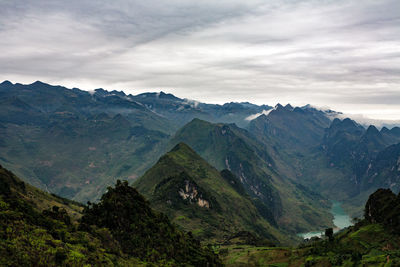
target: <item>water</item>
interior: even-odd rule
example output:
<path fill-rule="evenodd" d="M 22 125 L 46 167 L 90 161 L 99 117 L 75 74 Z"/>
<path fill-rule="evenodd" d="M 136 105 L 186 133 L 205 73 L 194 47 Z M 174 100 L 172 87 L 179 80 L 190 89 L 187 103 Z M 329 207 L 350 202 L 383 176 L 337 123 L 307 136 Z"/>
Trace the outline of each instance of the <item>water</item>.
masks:
<path fill-rule="evenodd" d="M 333 222 L 335 226 L 334 231 L 335 232 L 336 232 L 351 225 L 352 225 L 350 217 L 344 211 L 341 206 L 341 203 L 336 201 L 332 201 L 332 207 L 330 211 L 334 217 Z M 314 237 L 320 237 L 325 234 L 325 230 L 321 231 L 313 231 L 305 233 L 303 233 L 297 234 L 300 236 L 304 238 L 304 239 Z"/>
<path fill-rule="evenodd" d="M 341 229 L 345 228 L 351 225 L 352 225 L 350 217 L 348 216 L 342 208 L 340 202 L 338 202 L 334 201 L 332 206 L 331 211 L 334 217 L 333 224 L 338 228 L 337 231 Z"/>

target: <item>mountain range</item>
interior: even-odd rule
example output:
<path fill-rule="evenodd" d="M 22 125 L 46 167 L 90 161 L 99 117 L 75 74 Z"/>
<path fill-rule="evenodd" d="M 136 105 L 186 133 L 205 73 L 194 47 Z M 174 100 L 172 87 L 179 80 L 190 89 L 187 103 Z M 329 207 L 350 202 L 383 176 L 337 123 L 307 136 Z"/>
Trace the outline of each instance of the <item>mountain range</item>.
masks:
<path fill-rule="evenodd" d="M 81 202 L 97 202 L 109 186 L 121 178 L 134 185 L 150 202 L 152 207 L 167 214 L 172 221 L 202 240 L 224 240 L 241 231 L 254 233 L 266 242 L 289 244 L 298 240 L 297 233 L 333 227 L 332 216 L 329 212 L 330 200 L 341 201 L 346 211 L 354 217 L 362 215 L 364 204 L 370 194 L 380 187 L 399 192 L 399 155 L 400 127 L 379 129 L 373 126 L 365 127 L 350 119 L 337 119 L 338 112 L 318 109 L 308 105 L 303 107 L 256 105 L 249 103 L 208 104 L 181 98 L 163 92 L 128 95 L 123 92 L 98 89 L 90 92 L 37 82 L 27 85 L 4 81 L 0 86 L 0 164 L 11 170 L 25 181 L 46 191 Z"/>

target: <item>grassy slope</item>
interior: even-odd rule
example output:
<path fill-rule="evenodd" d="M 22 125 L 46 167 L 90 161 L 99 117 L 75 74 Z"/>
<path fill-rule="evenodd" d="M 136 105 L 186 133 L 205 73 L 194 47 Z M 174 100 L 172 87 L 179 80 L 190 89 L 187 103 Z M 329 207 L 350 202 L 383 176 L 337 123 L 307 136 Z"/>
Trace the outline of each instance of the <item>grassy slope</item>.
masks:
<path fill-rule="evenodd" d="M 19 195 L 21 199 L 32 204 L 40 211 L 52 208 L 54 206 L 65 209 L 71 217 L 76 219 L 80 218 L 83 209 L 83 205 L 79 203 L 54 195 L 45 192 L 29 184 L 23 182 L 17 177 L 7 170 L 0 166 L 0 177 L 3 179 L 8 181 L 12 185 L 11 189 L 17 194 Z M 22 193 L 20 188 L 16 185 L 23 184 L 24 192 Z"/>
<path fill-rule="evenodd" d="M 172 220 L 186 229 L 191 231 L 198 236 L 209 240 L 220 241 L 229 236 L 239 231 L 244 230 L 255 232 L 265 237 L 282 241 L 289 241 L 267 222 L 259 216 L 255 207 L 249 197 L 241 195 L 224 179 L 218 171 L 201 158 L 189 147 L 182 143 L 175 147 L 172 151 L 161 157 L 158 163 L 149 170 L 138 180 L 134 184 L 140 192 L 147 196 L 154 207 L 165 212 Z M 187 173 L 189 177 L 196 183 L 204 195 L 208 195 L 210 199 L 214 199 L 217 204 L 214 208 L 209 209 L 193 204 L 189 204 L 185 202 L 178 196 L 178 192 L 175 192 L 176 199 L 158 198 L 157 186 L 170 177 L 174 177 L 178 176 L 183 172 Z M 185 184 L 181 183 L 180 187 L 184 188 Z M 172 204 L 167 203 L 168 200 L 172 200 Z"/>
<path fill-rule="evenodd" d="M 201 120 L 195 119 L 177 132 L 170 142 L 170 147 L 179 142 L 184 142 L 191 146 L 197 153 L 218 169 L 231 168 L 234 173 L 239 177 L 242 172 L 244 176 L 251 176 L 261 181 L 265 181 L 273 190 L 278 193 L 280 200 L 267 203 L 267 206 L 276 205 L 281 205 L 280 209 L 282 212 L 277 220 L 281 227 L 295 233 L 312 230 L 323 229 L 332 225 L 332 217 L 329 211 L 329 202 L 320 196 L 304 190 L 304 188 L 300 188 L 291 181 L 282 177 L 274 171 L 275 167 L 280 162 L 276 161 L 272 161 L 269 155 L 273 155 L 273 150 L 267 150 L 267 148 L 252 138 L 248 132 L 231 125 L 221 124 L 214 124 Z M 237 163 L 247 164 L 251 167 L 246 171 L 240 169 L 235 172 L 229 162 L 225 160 L 230 157 L 237 159 Z"/>
<path fill-rule="evenodd" d="M 144 266 L 138 259 L 123 257 L 118 252 L 118 247 L 112 247 L 112 238 L 106 229 L 99 230 L 96 236 L 86 232 L 76 231 L 77 223 L 76 219 L 80 218 L 83 207 L 79 204 L 72 201 L 51 195 L 23 182 L 10 172 L 0 166 L 0 182 L 1 186 L 0 199 L 0 233 L 2 237 L 0 241 L 0 266 L 7 266 L 82 266 L 86 264 L 117 266 L 129 265 Z M 67 215 L 62 215 L 62 219 L 70 216 L 72 222 L 56 219 L 48 214 L 54 206 L 59 207 L 60 215 L 65 210 Z M 103 240 L 109 239 L 110 244 L 105 246 Z"/>
<path fill-rule="evenodd" d="M 379 224 L 369 224 L 357 228 L 352 227 L 336 235 L 333 242 L 326 241 L 319 241 L 304 245 L 298 248 L 280 247 L 275 248 L 267 247 L 257 247 L 245 245 L 236 245 L 222 246 L 217 249 L 224 262 L 228 266 L 291 266 L 295 267 L 300 266 L 393 266 L 400 264 L 400 238 L 392 234 L 386 230 Z"/>

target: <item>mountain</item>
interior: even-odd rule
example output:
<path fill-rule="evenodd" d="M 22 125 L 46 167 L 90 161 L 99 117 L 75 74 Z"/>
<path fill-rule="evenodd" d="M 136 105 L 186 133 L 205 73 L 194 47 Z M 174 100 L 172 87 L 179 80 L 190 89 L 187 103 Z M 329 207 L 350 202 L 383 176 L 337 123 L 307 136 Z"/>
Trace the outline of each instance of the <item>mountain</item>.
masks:
<path fill-rule="evenodd" d="M 249 131 L 261 141 L 265 143 L 269 143 L 277 149 L 284 149 L 292 152 L 295 151 L 299 153 L 318 145 L 322 140 L 325 128 L 329 126 L 331 122 L 329 118 L 325 112 L 307 106 L 302 108 L 298 107 L 294 108 L 288 104 L 285 107 L 279 104 L 266 115 L 262 115 L 251 121 L 248 127 Z"/>
<path fill-rule="evenodd" d="M 12 170 L 25 180 L 44 190 L 83 202 L 98 199 L 109 184 L 114 183 L 116 179 L 126 179 L 132 181 L 144 173 L 166 150 L 168 139 L 178 128 L 196 117 L 201 117 L 214 121 L 236 122 L 244 125 L 249 122 L 246 118 L 271 107 L 259 106 L 248 103 L 228 103 L 224 105 L 211 105 L 179 98 L 163 92 L 128 95 L 120 91 L 109 91 L 99 88 L 90 93 L 76 88 L 70 89 L 60 86 L 53 86 L 39 81 L 26 85 L 4 81 L 0 86 L 0 163 Z"/>
<path fill-rule="evenodd" d="M 23 182 L 9 171 L 0 166 L 0 240 L 0 266 L 82 266 L 86 265 L 129 266 L 146 266 L 151 263 L 161 266 L 221 266 L 218 257 L 208 249 L 201 247 L 200 243 L 188 234 L 179 230 L 170 222 L 166 216 L 151 209 L 147 201 L 133 188 L 124 183 L 118 182 L 115 188 L 110 187 L 99 203 L 86 207 L 75 202 L 46 193 Z"/>
<path fill-rule="evenodd" d="M 109 92 L 99 89 L 92 94 L 78 89 L 69 89 L 59 86 L 53 86 L 39 82 L 28 85 L 5 83 L 0 84 L 0 163 L 9 168 L 29 182 L 38 187 L 80 201 L 93 200 L 99 198 L 107 186 L 119 178 L 132 180 L 141 175 L 161 153 L 163 145 L 173 131 L 174 123 L 156 114 L 137 102 L 127 99 L 123 93 Z"/>
<path fill-rule="evenodd" d="M 235 176 L 227 170 L 220 172 L 209 164 L 184 143 L 179 143 L 169 152 L 162 156 L 156 164 L 134 183 L 135 187 L 148 198 L 153 207 L 166 213 L 172 221 L 181 226 L 186 230 L 192 232 L 194 236 L 204 240 L 215 240 L 222 241 L 241 231 L 246 231 L 255 233 L 261 237 L 276 243 L 283 238 L 276 228 L 273 216 L 268 221 L 258 214 L 257 209 L 249 196 L 245 193 L 241 184 Z"/>
<path fill-rule="evenodd" d="M 184 142 L 193 148 L 196 152 L 219 170 L 228 169 L 237 176 L 247 192 L 255 201 L 260 213 L 269 218 L 268 214 L 272 213 L 276 221 L 281 228 L 296 233 L 307 231 L 308 229 L 323 228 L 331 224 L 331 215 L 326 211 L 330 202 L 305 186 L 288 179 L 276 172 L 275 163 L 271 158 L 268 148 L 247 131 L 232 124 L 215 124 L 201 120 L 195 119 L 179 130 L 171 139 L 170 147 L 180 142 Z"/>
<path fill-rule="evenodd" d="M 327 211 L 330 199 L 343 202 L 344 208 L 353 216 L 359 216 L 365 201 L 370 193 L 380 187 L 388 187 L 397 190 L 396 153 L 388 148 L 400 142 L 400 127 L 389 129 L 384 127 L 380 130 L 373 126 L 366 128 L 349 119 L 330 121 L 337 114 L 333 111 L 322 111 L 310 106 L 296 107 L 278 105 L 274 108 L 245 102 L 220 105 L 208 104 L 180 98 L 164 92 L 133 95 L 118 91 L 108 91 L 100 88 L 90 92 L 46 84 L 38 81 L 29 85 L 16 84 L 6 81 L 0 84 L 0 163 L 28 182 L 44 190 L 82 202 L 98 200 L 107 187 L 118 179 L 125 179 L 132 183 L 154 165 L 159 157 L 181 142 L 185 142 L 209 163 L 220 171 L 227 169 L 235 175 L 261 216 L 270 223 L 293 233 L 330 226 L 331 217 Z"/>
<path fill-rule="evenodd" d="M 354 160 L 355 156 L 353 150 L 357 143 L 365 133 L 365 129 L 354 121 L 349 119 L 345 119 L 342 121 L 338 119 L 334 119 L 331 124 L 329 128 L 327 128 L 322 145 L 331 162 L 331 165 L 337 165 L 342 166 L 346 164 L 351 164 Z"/>
<path fill-rule="evenodd" d="M 222 105 L 210 104 L 203 103 L 196 101 L 187 99 L 183 99 L 176 97 L 171 94 L 167 94 L 163 92 L 157 93 L 145 93 L 134 96 L 129 95 L 129 98 L 140 103 L 141 103 L 154 112 L 168 118 L 173 121 L 177 122 L 178 126 L 182 126 L 193 119 L 197 118 L 213 122 L 218 122 L 235 123 L 243 127 L 249 123 L 248 117 L 254 116 L 254 115 L 271 109 L 271 106 L 263 105 L 259 106 L 246 102 L 238 103 L 236 102 L 226 103 Z"/>
<path fill-rule="evenodd" d="M 362 186 L 363 190 L 369 190 L 373 188 L 379 187 L 388 188 L 397 193 L 400 191 L 400 143 L 398 144 L 389 146 L 377 154 L 377 155 L 369 164 L 364 177 Z"/>
<path fill-rule="evenodd" d="M 336 189 L 332 191 L 341 191 L 344 193 L 341 197 L 345 200 L 349 210 L 355 215 L 361 214 L 361 207 L 371 193 L 379 187 L 397 189 L 398 178 L 393 171 L 388 171 L 388 168 L 393 169 L 397 158 L 395 146 L 400 140 L 395 127 L 391 130 L 383 127 L 380 132 L 376 127 L 371 125 L 366 129 L 350 119 L 341 120 L 335 119 L 326 131 L 322 145 L 323 151 L 323 156 L 327 156 L 328 169 L 334 170 L 338 174 L 334 185 L 325 184 L 327 190 L 334 188 Z"/>
<path fill-rule="evenodd" d="M 396 176 L 383 174 L 379 180 L 371 178 L 371 169 L 379 153 L 391 145 L 399 143 L 400 132 L 398 128 L 389 129 L 383 128 L 379 131 L 375 126 L 371 125 L 366 129 L 351 119 L 336 119 L 330 121 L 331 113 L 314 109 L 308 106 L 302 108 L 278 105 L 269 114 L 260 116 L 251 122 L 247 129 L 266 147 L 262 150 L 267 150 L 276 170 L 280 175 L 320 193 L 327 198 L 334 199 L 344 202 L 344 206 L 352 216 L 359 216 L 362 210 L 362 205 L 373 191 L 381 187 L 387 187 L 396 188 Z M 380 159 L 381 164 L 389 160 Z M 374 173 L 380 173 L 379 169 Z"/>
<path fill-rule="evenodd" d="M 312 188 L 313 191 L 319 192 L 318 188 L 315 184 L 315 177 L 319 175 L 317 168 L 324 164 L 321 160 L 320 155 L 319 148 L 324 137 L 325 130 L 331 123 L 331 111 L 321 111 L 310 106 L 298 107 L 293 108 L 289 105 L 283 106 L 279 104 L 266 115 L 262 115 L 251 121 L 247 129 L 258 141 L 264 144 L 275 164 L 276 169 L 279 174 L 305 186 Z"/>

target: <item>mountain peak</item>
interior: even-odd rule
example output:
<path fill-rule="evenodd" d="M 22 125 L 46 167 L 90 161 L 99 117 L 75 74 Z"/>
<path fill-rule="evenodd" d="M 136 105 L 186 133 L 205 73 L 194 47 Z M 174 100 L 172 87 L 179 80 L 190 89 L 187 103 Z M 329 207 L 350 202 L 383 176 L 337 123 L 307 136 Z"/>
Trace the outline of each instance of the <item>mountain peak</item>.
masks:
<path fill-rule="evenodd" d="M 281 110 L 285 108 L 279 103 L 275 105 L 277 106 L 274 107 L 275 110 Z"/>
<path fill-rule="evenodd" d="M 369 135 L 378 135 L 380 132 L 379 131 L 374 125 L 370 125 L 367 130 L 366 134 Z"/>
<path fill-rule="evenodd" d="M 383 126 L 385 127 L 382 127 L 381 132 L 382 133 L 390 133 L 390 131 L 387 127 Z"/>
<path fill-rule="evenodd" d="M 356 123 L 354 122 L 356 121 L 354 121 L 349 118 L 345 118 L 342 122 L 342 125 L 347 128 L 347 127 L 352 128 L 353 128 L 357 127 Z"/>
<path fill-rule="evenodd" d="M 164 91 L 160 91 L 157 95 L 159 98 L 173 100 L 181 100 L 181 99 L 177 97 L 172 94 L 163 92 Z"/>
<path fill-rule="evenodd" d="M 332 125 L 337 125 L 341 123 L 341 120 L 338 118 L 334 118 L 332 122 Z"/>
<path fill-rule="evenodd" d="M 31 84 L 31 85 L 36 86 L 40 86 L 47 85 L 45 86 L 49 85 L 45 83 L 38 80 Z"/>
<path fill-rule="evenodd" d="M 185 143 L 180 142 L 169 152 L 161 157 L 159 161 L 135 182 L 135 187 L 141 192 L 157 207 L 163 207 L 167 212 L 168 217 L 177 222 L 180 226 L 192 231 L 201 227 L 198 223 L 217 239 L 223 240 L 227 234 L 234 234 L 239 229 L 257 229 L 258 234 L 269 238 L 276 239 L 269 231 L 268 222 L 257 214 L 257 208 L 247 195 L 242 195 L 244 191 L 239 179 L 227 171 L 223 172 L 224 176 L 215 168 L 202 158 Z M 200 239 L 207 238 L 206 234 L 202 232 L 195 235 Z M 192 218 L 192 220 L 176 220 L 183 216 Z M 220 219 L 222 215 L 230 220 L 225 221 Z M 253 220 L 247 220 L 250 216 Z"/>
<path fill-rule="evenodd" d="M 193 149 L 185 143 L 184 142 L 180 142 L 174 146 L 170 151 L 171 152 L 185 151 L 189 151 L 195 153 Z"/>
<path fill-rule="evenodd" d="M 302 113 L 303 115 L 306 111 L 303 109 L 299 107 L 297 107 L 293 109 L 293 112 L 298 113 Z"/>
<path fill-rule="evenodd" d="M 285 109 L 292 111 L 294 108 L 288 103 L 285 107 Z"/>
<path fill-rule="evenodd" d="M 95 89 L 94 91 L 96 95 L 100 95 L 103 96 L 109 93 L 107 92 L 109 91 L 107 91 L 102 88 L 97 88 L 99 89 Z"/>
<path fill-rule="evenodd" d="M 390 133 L 395 135 L 400 136 L 400 128 L 398 127 L 393 127 L 390 131 Z"/>
<path fill-rule="evenodd" d="M 0 84 L 0 86 L 9 86 L 13 85 L 10 81 L 6 80 L 4 81 Z"/>
<path fill-rule="evenodd" d="M 365 128 L 354 121 L 348 118 L 345 118 L 345 119 L 341 121 L 340 119 L 335 118 L 331 124 L 330 128 L 332 129 L 344 131 L 353 133 L 357 133 L 359 135 L 363 134 L 365 132 Z"/>
<path fill-rule="evenodd" d="M 121 97 L 125 97 L 127 95 L 122 91 L 113 90 L 112 92 L 111 90 L 111 94 L 113 94 L 117 95 Z"/>

